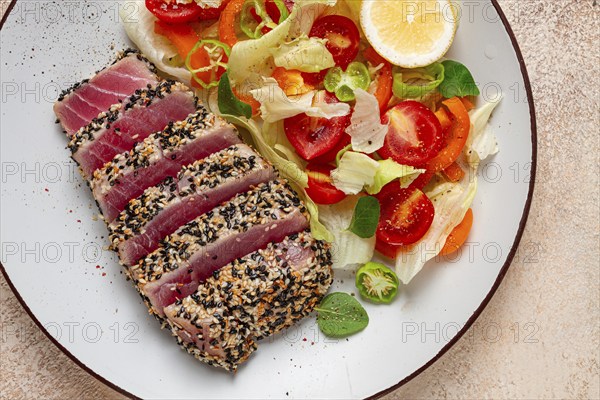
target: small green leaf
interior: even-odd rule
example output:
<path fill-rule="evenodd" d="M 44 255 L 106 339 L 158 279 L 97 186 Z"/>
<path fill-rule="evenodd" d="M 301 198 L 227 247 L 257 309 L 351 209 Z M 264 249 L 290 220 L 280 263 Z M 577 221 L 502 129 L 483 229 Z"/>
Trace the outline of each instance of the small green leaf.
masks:
<path fill-rule="evenodd" d="M 359 199 L 355 208 L 351 223 L 348 229 L 361 238 L 368 238 L 373 237 L 376 231 L 380 215 L 380 205 L 378 200 L 374 197 L 370 196 L 366 196 Z"/>
<path fill-rule="evenodd" d="M 458 62 L 450 60 L 442 61 L 445 70 L 444 73 L 444 79 L 439 88 L 440 93 L 446 98 L 470 96 L 470 95 L 475 96 L 481 94 L 476 84 L 472 75 L 466 66 Z"/>
<path fill-rule="evenodd" d="M 324 298 L 319 306 L 315 309 L 318 313 L 317 322 L 322 332 L 327 336 L 335 338 L 341 338 L 349 336 L 362 330 L 368 325 L 369 318 L 365 310 L 357 300 L 349 294 L 340 292 L 336 292 L 328 295 Z"/>
<path fill-rule="evenodd" d="M 218 103 L 219 111 L 223 114 L 227 114 L 235 116 L 244 116 L 249 119 L 252 117 L 252 109 L 250 105 L 241 101 L 236 97 L 231 88 L 227 71 L 221 77 L 218 88 Z"/>

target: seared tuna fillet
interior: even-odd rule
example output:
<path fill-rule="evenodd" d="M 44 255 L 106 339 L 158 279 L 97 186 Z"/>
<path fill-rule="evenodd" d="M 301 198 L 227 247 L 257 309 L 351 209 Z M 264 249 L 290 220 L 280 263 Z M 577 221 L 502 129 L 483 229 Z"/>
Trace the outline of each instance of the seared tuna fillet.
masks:
<path fill-rule="evenodd" d="M 248 192 L 239 194 L 230 201 L 193 220 L 165 238 L 158 249 L 129 269 L 130 275 L 143 298 L 147 301 L 152 313 L 162 317 L 164 308 L 177 300 L 193 293 L 201 282 L 210 276 L 216 270 L 237 258 L 244 256 L 273 242 L 281 241 L 284 237 L 307 228 L 308 224 L 305 207 L 296 194 L 283 181 L 275 180 L 260 185 Z"/>
<path fill-rule="evenodd" d="M 130 201 L 118 218 L 109 225 L 110 239 L 113 248 L 117 249 L 122 264 L 130 266 L 159 247 L 159 241 L 188 222 L 211 210 L 222 202 L 230 199 L 238 193 L 248 191 L 252 187 L 275 178 L 275 173 L 272 167 L 247 145 L 239 143 L 183 168 L 176 178 L 168 178 L 155 187 L 148 188 L 140 197 Z"/>
<path fill-rule="evenodd" d="M 141 195 L 146 188 L 156 185 L 166 178 L 176 176 L 182 167 L 241 141 L 234 126 L 206 110 L 202 105 L 198 110 L 182 121 L 171 123 L 162 131 L 151 135 L 128 152 L 122 153 L 93 173 L 93 177 L 90 183 L 95 198 L 107 223 L 112 222 L 125 207 L 129 201 Z"/>
<path fill-rule="evenodd" d="M 140 55 L 138 51 L 129 49 L 121 53 L 112 65 L 100 71 L 93 77 L 78 83 L 61 93 L 53 108 L 58 120 L 69 137 L 88 124 L 101 113 L 109 109 L 111 105 L 121 102 L 133 94 L 137 90 L 156 85 L 160 80 L 156 74 L 156 67 L 145 58 Z"/>
<path fill-rule="evenodd" d="M 172 121 L 182 120 L 195 111 L 197 104 L 197 99 L 194 95 L 185 85 L 171 81 L 165 81 L 150 89 L 139 90 L 125 102 L 113 105 L 108 111 L 100 114 L 88 125 L 82 128 L 74 135 L 69 144 L 74 160 L 79 164 L 84 178 L 89 179 L 94 171 L 102 167 L 117 155 L 131 150 L 136 142 L 141 142 L 151 134 L 163 130 Z"/>
<path fill-rule="evenodd" d="M 217 271 L 201 285 L 195 293 L 180 300 L 165 309 L 170 329 L 179 342 L 188 352 L 204 362 L 234 371 L 257 348 L 256 341 L 276 333 L 308 315 L 320 301 L 332 283 L 331 257 L 328 245 L 324 242 L 315 240 L 307 231 L 286 238 L 280 243 L 270 244 L 265 248 L 236 260 Z"/>

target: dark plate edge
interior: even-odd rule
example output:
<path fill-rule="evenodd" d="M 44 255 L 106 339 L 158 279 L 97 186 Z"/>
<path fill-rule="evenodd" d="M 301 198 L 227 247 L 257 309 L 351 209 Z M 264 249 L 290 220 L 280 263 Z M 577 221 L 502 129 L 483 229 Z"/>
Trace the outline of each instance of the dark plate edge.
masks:
<path fill-rule="evenodd" d="M 529 214 L 534 191 L 537 168 L 537 128 L 535 108 L 532 92 L 531 84 L 523 56 L 513 31 L 497 0 L 491 0 L 510 38 L 519 63 L 527 95 L 530 112 L 530 119 L 532 138 L 532 160 L 529 190 L 518 231 L 507 259 L 489 293 L 463 327 L 430 361 L 395 385 L 379 392 L 367 398 L 368 400 L 377 399 L 396 390 L 413 379 L 432 365 L 444 355 L 468 330 L 481 314 L 497 290 L 504 278 L 513 260 L 522 237 Z M 109 381 L 94 371 L 78 359 L 56 340 L 44 327 L 32 312 L 10 279 L 4 267 L 0 261 L 0 269 L 10 288 L 19 302 L 30 317 L 52 343 L 76 364 L 98 380 L 116 391 L 132 399 L 140 398 Z M 0 30 L 2 29 L 17 0 L 12 0 L 0 22 Z"/>

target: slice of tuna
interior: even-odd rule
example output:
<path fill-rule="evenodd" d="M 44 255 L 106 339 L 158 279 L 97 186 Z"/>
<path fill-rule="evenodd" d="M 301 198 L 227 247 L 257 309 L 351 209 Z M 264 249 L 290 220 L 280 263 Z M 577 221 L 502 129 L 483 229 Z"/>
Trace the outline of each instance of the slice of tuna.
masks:
<path fill-rule="evenodd" d="M 158 249 L 129 269 L 130 275 L 143 298 L 147 301 L 153 313 L 159 317 L 163 317 L 163 309 L 177 300 L 193 293 L 203 281 L 219 268 L 236 259 L 264 247 L 269 243 L 281 241 L 285 236 L 307 229 L 308 224 L 305 206 L 287 184 L 278 179 L 259 185 L 251 191 L 239 194 L 230 201 L 193 220 L 164 239 Z"/>
<path fill-rule="evenodd" d="M 54 105 L 54 111 L 66 134 L 70 137 L 81 128 L 87 125 L 101 113 L 109 109 L 112 105 L 120 102 L 133 95 L 136 90 L 154 86 L 160 81 L 156 67 L 136 50 L 128 49 L 118 55 L 117 59 L 108 67 L 98 72 L 91 78 L 78 83 L 61 93 L 57 101 Z"/>
<path fill-rule="evenodd" d="M 204 362 L 230 370 L 236 370 L 240 363 L 244 362 L 257 347 L 256 341 L 279 332 L 309 314 L 324 296 L 332 282 L 331 257 L 328 244 L 314 239 L 309 232 L 301 232 L 234 261 L 216 272 L 200 286 L 195 293 L 180 300 L 165 309 L 170 329 L 180 345 L 191 354 Z"/>
<path fill-rule="evenodd" d="M 139 197 L 146 188 L 156 185 L 166 178 L 176 176 L 183 166 L 235 144 L 242 143 L 235 127 L 206 110 L 200 104 L 198 110 L 182 121 L 171 123 L 162 131 L 151 135 L 138 144 L 130 151 L 118 155 L 113 160 L 94 172 L 90 184 L 95 198 L 107 223 L 112 222 L 125 207 L 130 200 Z"/>
<path fill-rule="evenodd" d="M 139 260 L 158 248 L 160 240 L 173 233 L 180 227 L 203 214 L 239 193 L 248 191 L 254 186 L 275 178 L 275 173 L 272 167 L 247 145 L 239 143 L 183 168 L 176 178 L 168 178 L 156 186 L 147 189 L 140 197 L 130 201 L 118 218 L 109 225 L 110 239 L 113 248 L 117 249 L 122 265 L 131 266 Z"/>
<path fill-rule="evenodd" d="M 89 180 L 94 171 L 102 167 L 116 156 L 133 148 L 136 143 L 142 141 L 151 134 L 163 130 L 172 121 L 182 120 L 196 111 L 197 99 L 194 95 L 185 85 L 171 81 L 165 81 L 150 89 L 139 90 L 125 102 L 113 105 L 108 111 L 100 114 L 88 125 L 80 129 L 73 137 L 68 146 L 73 153 L 72 157 L 79 164 L 83 177 Z"/>

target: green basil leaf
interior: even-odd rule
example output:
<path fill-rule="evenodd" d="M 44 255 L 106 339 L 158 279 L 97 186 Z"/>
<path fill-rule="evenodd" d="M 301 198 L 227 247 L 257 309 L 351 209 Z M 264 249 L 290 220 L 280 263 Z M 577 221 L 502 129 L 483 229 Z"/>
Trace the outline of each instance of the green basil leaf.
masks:
<path fill-rule="evenodd" d="M 380 206 L 379 201 L 374 197 L 370 196 L 366 196 L 359 199 L 355 208 L 351 223 L 348 229 L 349 230 L 361 238 L 370 238 L 374 236 L 378 225 L 380 214 Z"/>
<path fill-rule="evenodd" d="M 315 309 L 318 313 L 317 322 L 322 332 L 327 336 L 335 338 L 343 338 L 363 330 L 368 324 L 369 318 L 365 310 L 359 302 L 349 294 L 341 292 L 336 292 L 328 295 L 324 298 L 319 306 Z"/>
<path fill-rule="evenodd" d="M 443 97 L 448 98 L 470 96 L 476 96 L 480 94 L 480 92 L 471 73 L 466 66 L 458 62 L 450 60 L 447 60 L 442 62 L 445 69 L 444 75 L 445 73 L 444 81 L 439 85 L 439 90 Z"/>
<path fill-rule="evenodd" d="M 237 116 L 244 116 L 249 119 L 252 117 L 252 109 L 250 105 L 241 101 L 236 97 L 231 88 L 227 71 L 221 77 L 218 88 L 218 103 L 219 111 L 223 114 L 227 114 Z"/>

